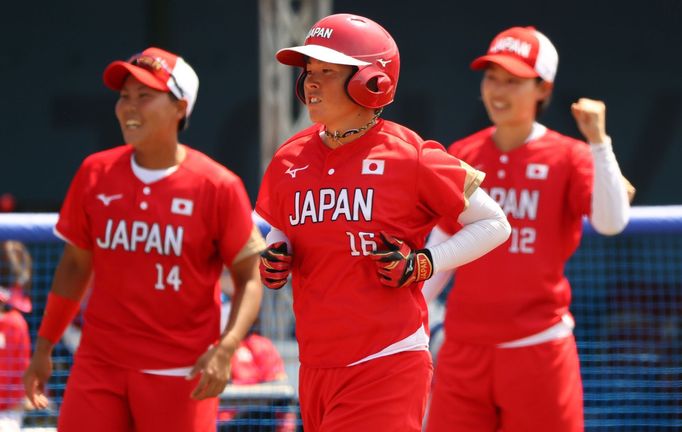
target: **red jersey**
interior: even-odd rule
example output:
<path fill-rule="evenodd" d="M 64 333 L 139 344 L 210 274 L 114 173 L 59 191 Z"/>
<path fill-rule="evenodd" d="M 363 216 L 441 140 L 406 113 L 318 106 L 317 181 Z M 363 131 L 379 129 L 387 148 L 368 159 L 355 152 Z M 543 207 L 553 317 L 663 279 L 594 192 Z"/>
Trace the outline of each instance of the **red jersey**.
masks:
<path fill-rule="evenodd" d="M 24 392 L 22 380 L 23 373 L 29 363 L 30 349 L 30 340 L 27 323 L 21 313 L 13 309 L 0 315 L 0 410 L 16 409 L 21 407 L 23 403 Z"/>
<path fill-rule="evenodd" d="M 412 131 L 389 121 L 380 120 L 364 136 L 333 150 L 322 143 L 318 124 L 296 135 L 278 149 L 265 173 L 256 207 L 257 213 L 273 226 L 284 232 L 292 244 L 292 280 L 296 326 L 301 363 L 309 367 L 342 367 L 364 358 L 414 333 L 428 320 L 420 283 L 400 289 L 386 287 L 379 281 L 374 263 L 368 254 L 382 246 L 378 234 L 382 230 L 403 240 L 412 248 L 424 248 L 425 237 L 444 214 L 458 216 L 466 205 L 466 199 L 478 185 L 480 174 L 448 154 L 439 143 L 423 140 Z"/>
<path fill-rule="evenodd" d="M 445 328 L 448 337 L 471 343 L 502 343 L 525 337 L 546 329 L 560 321 L 562 316 L 567 313 L 571 297 L 569 284 L 564 275 L 564 265 L 579 244 L 582 232 L 582 216 L 590 213 L 593 178 L 593 159 L 587 144 L 550 130 L 520 147 L 508 152 L 501 152 L 492 141 L 492 127 L 452 144 L 447 151 L 488 174 L 481 187 L 503 208 L 512 228 L 512 234 L 506 242 L 482 257 L 457 269 L 454 286 L 447 305 Z M 458 229 L 456 222 L 450 219 L 442 221 L 441 228 L 451 233 Z"/>
<path fill-rule="evenodd" d="M 134 174 L 131 165 L 134 148 L 126 145 L 92 155 L 83 162 L 69 189 L 56 226 L 56 232 L 74 245 L 92 251 L 94 275 L 92 290 L 85 313 L 82 340 L 77 354 L 136 369 L 159 369 L 191 366 L 219 335 L 220 304 L 218 281 L 224 264 L 230 266 L 248 243 L 253 227 L 250 202 L 240 178 L 199 151 L 187 148 L 186 157 L 173 174 L 146 185 Z"/>

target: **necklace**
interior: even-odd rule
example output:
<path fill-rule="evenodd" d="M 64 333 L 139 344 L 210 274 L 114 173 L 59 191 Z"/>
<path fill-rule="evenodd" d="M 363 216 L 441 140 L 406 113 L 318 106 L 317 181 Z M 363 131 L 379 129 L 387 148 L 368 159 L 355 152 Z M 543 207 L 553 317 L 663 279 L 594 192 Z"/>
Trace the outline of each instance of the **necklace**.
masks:
<path fill-rule="evenodd" d="M 382 112 L 384 108 L 378 108 L 375 113 L 371 120 L 366 124 L 356 129 L 350 129 L 343 132 L 337 130 L 333 132 L 331 132 L 325 128 L 324 133 L 326 136 L 336 141 L 339 145 L 344 144 L 340 140 L 352 135 L 358 134 L 370 128 L 376 124 L 378 118 Z"/>

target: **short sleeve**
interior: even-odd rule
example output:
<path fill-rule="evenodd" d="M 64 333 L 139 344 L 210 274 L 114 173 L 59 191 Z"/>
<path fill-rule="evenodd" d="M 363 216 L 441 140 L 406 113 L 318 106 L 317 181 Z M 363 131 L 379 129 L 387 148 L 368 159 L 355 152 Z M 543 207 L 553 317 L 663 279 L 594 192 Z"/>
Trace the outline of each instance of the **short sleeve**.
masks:
<path fill-rule="evenodd" d="M 419 170 L 417 185 L 420 201 L 436 215 L 443 217 L 451 217 L 456 220 L 461 212 L 468 206 L 468 198 L 479 186 L 484 178 L 484 174 L 446 152 L 440 144 L 432 141 L 427 141 L 422 148 L 420 157 Z"/>
<path fill-rule="evenodd" d="M 243 183 L 239 177 L 235 176 L 231 179 L 225 180 L 220 184 L 217 196 L 218 216 L 220 225 L 219 238 L 219 248 L 221 257 L 226 265 L 231 266 L 237 257 L 243 258 L 246 256 L 242 252 L 248 245 L 253 235 L 255 225 L 252 219 L 252 208 Z"/>
<path fill-rule="evenodd" d="M 570 178 L 568 186 L 568 197 L 571 210 L 574 215 L 589 215 L 591 212 L 591 200 L 594 178 L 594 161 L 588 145 L 582 142 L 574 142 L 571 146 L 570 152 L 572 164 Z"/>
<path fill-rule="evenodd" d="M 81 166 L 74 177 L 67 192 L 65 199 L 63 203 L 55 229 L 56 233 L 65 240 L 74 245 L 83 249 L 91 250 L 93 246 L 91 235 L 90 220 L 86 211 L 86 199 L 90 186 L 90 180 L 92 176 L 92 170 L 90 164 L 86 160 Z"/>
<path fill-rule="evenodd" d="M 272 185 L 273 179 L 272 173 L 273 167 L 273 162 L 271 162 L 265 172 L 261 184 L 259 191 L 255 209 L 256 213 L 272 226 L 282 229 L 283 227 L 277 217 L 275 198 L 273 195 L 274 189 Z"/>

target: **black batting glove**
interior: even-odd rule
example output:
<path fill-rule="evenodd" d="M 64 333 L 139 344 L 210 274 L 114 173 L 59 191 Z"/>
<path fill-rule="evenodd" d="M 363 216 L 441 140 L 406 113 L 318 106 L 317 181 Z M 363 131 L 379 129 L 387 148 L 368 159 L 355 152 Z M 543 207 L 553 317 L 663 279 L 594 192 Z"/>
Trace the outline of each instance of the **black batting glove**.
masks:
<path fill-rule="evenodd" d="M 261 253 L 259 268 L 262 283 L 267 287 L 271 289 L 279 289 L 286 284 L 288 276 L 290 272 L 292 256 L 287 251 L 287 244 L 284 242 L 277 242 L 272 244 Z"/>
<path fill-rule="evenodd" d="M 374 252 L 370 255 L 377 267 L 377 271 L 380 281 L 385 285 L 398 288 L 406 286 L 410 284 L 428 279 L 433 275 L 433 262 L 430 251 L 426 249 L 413 250 L 404 242 L 382 231 L 380 234 L 386 248 L 385 250 L 379 250 Z"/>

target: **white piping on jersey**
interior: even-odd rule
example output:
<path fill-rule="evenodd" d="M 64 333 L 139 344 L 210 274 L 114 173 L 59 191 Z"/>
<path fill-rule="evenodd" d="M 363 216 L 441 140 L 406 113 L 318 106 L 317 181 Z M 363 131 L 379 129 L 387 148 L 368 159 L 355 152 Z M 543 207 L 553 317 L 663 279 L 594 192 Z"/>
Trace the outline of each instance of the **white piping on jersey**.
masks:
<path fill-rule="evenodd" d="M 562 317 L 560 322 L 540 332 L 527 337 L 503 343 L 497 345 L 498 348 L 515 348 L 536 345 L 554 340 L 561 339 L 572 335 L 573 328 L 575 327 L 575 322 L 569 313 L 562 316 Z"/>
<path fill-rule="evenodd" d="M 424 351 L 428 350 L 429 338 L 422 324 L 414 333 L 401 340 L 390 345 L 378 352 L 348 365 L 346 366 L 349 367 L 354 366 L 365 362 L 371 360 L 382 357 L 408 351 Z"/>
<path fill-rule="evenodd" d="M 165 376 L 169 376 L 184 377 L 188 376 L 192 369 L 190 365 L 189 367 L 175 368 L 170 369 L 148 370 L 141 370 L 142 373 Z"/>
<path fill-rule="evenodd" d="M 532 129 L 529 135 L 524 142 L 527 143 L 534 140 L 541 138 L 547 131 L 547 128 L 543 125 L 537 122 L 533 122 Z"/>
<path fill-rule="evenodd" d="M 529 142 L 540 138 L 547 132 L 547 127 L 537 122 L 534 122 L 530 133 L 526 139 L 524 140 L 524 144 Z"/>
<path fill-rule="evenodd" d="M 168 176 L 178 170 L 179 164 L 168 168 L 155 170 L 144 168 L 138 165 L 135 160 L 134 155 L 131 155 L 131 167 L 136 177 L 145 184 L 149 184 L 155 182 L 164 178 Z"/>

